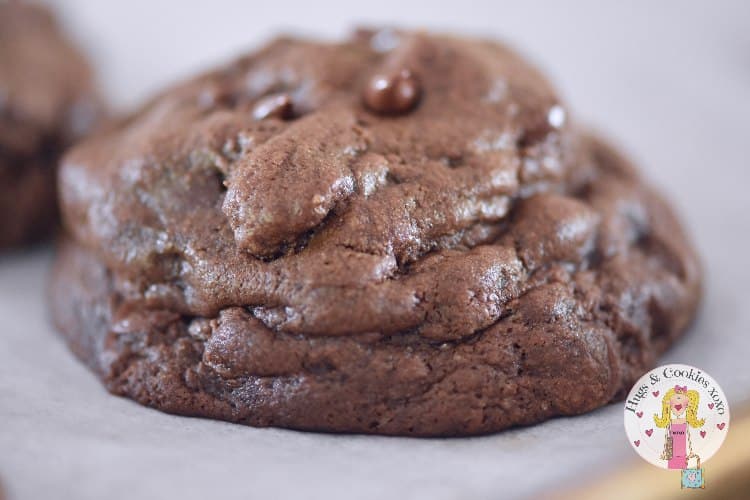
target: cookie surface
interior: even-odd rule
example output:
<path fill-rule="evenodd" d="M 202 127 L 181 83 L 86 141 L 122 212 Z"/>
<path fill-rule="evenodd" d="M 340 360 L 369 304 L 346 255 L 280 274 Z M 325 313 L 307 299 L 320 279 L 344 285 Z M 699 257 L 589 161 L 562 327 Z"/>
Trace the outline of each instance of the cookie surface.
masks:
<path fill-rule="evenodd" d="M 416 33 L 362 30 L 340 45 L 283 38 L 223 68 L 165 91 L 117 126 L 78 145 L 63 160 L 60 173 L 61 205 L 69 237 L 60 247 L 50 295 L 53 318 L 77 355 L 87 362 L 111 392 L 172 413 L 218 418 L 258 426 L 403 435 L 470 435 L 589 411 L 625 395 L 632 382 L 688 327 L 700 297 L 700 274 L 696 256 L 671 210 L 618 153 L 571 123 L 567 110 L 547 81 L 513 52 L 492 42 Z"/>
<path fill-rule="evenodd" d="M 17 2 L 1 2 L 0 7 L 0 212 L 2 216 L 0 227 L 0 248 L 31 242 L 48 235 L 57 223 L 57 207 L 55 169 L 60 153 L 75 139 L 89 130 L 97 114 L 98 104 L 88 66 L 82 56 L 60 30 L 50 13 L 42 8 Z"/>

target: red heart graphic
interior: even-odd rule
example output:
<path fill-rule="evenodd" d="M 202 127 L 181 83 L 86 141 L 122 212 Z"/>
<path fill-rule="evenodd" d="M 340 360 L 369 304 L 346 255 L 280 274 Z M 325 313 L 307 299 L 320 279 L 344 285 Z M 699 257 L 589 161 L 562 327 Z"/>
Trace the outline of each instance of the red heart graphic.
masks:
<path fill-rule="evenodd" d="M 658 391 L 652 392 L 652 393 L 654 397 L 658 397 L 660 393 L 660 391 L 656 390 Z"/>
<path fill-rule="evenodd" d="M 725 423 L 723 422 L 719 424 L 717 424 L 717 428 L 720 430 L 723 430 L 725 426 Z"/>
<path fill-rule="evenodd" d="M 650 437 L 652 435 L 653 431 L 653 429 L 649 429 L 644 432 Z"/>
<path fill-rule="evenodd" d="M 714 407 L 714 403 L 709 403 L 708 406 L 709 409 L 713 409 Z"/>
<path fill-rule="evenodd" d="M 637 412 L 636 414 L 638 418 L 641 418 L 643 416 L 643 412 L 641 411 L 642 412 Z"/>
<path fill-rule="evenodd" d="M 706 431 L 700 431 L 700 434 L 702 438 L 705 438 L 706 434 Z"/>
<path fill-rule="evenodd" d="M 634 441 L 635 446 L 638 447 L 639 447 L 640 443 L 640 440 L 635 440 L 637 441 Z"/>
<path fill-rule="evenodd" d="M 675 405 L 674 406 L 675 410 L 677 411 L 681 410 L 682 406 L 681 404 L 677 404 Z"/>

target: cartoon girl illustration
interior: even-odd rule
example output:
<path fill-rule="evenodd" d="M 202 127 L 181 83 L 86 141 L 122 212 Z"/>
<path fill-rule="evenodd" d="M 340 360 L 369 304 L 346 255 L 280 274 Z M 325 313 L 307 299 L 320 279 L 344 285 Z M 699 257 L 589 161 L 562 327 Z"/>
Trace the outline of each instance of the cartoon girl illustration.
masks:
<path fill-rule="evenodd" d="M 697 414 L 699 403 L 699 393 L 695 390 L 688 390 L 687 386 L 677 386 L 670 388 L 665 394 L 662 401 L 662 415 L 654 414 L 654 420 L 657 427 L 666 429 L 664 452 L 661 458 L 668 461 L 668 469 L 687 469 L 687 458 L 693 454 L 692 445 L 688 427 L 699 428 L 704 425 L 706 419 L 698 419 Z"/>

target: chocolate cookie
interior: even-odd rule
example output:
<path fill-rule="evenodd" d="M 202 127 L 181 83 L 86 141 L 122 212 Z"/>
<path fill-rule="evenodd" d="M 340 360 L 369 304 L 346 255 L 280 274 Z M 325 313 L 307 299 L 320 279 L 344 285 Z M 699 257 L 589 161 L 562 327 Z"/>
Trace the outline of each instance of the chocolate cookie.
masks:
<path fill-rule="evenodd" d="M 60 249 L 51 289 L 52 316 L 72 347 L 114 393 L 169 412 L 223 419 L 257 426 L 402 435 L 469 435 L 590 411 L 624 395 L 634 380 L 687 328 L 699 301 L 700 275 L 696 256 L 668 205 L 642 181 L 632 166 L 609 146 L 570 123 L 568 110 L 545 79 L 512 51 L 493 42 L 417 33 L 361 30 L 346 43 L 334 44 L 283 38 L 231 64 L 164 92 L 110 131 L 76 146 L 63 160 L 60 175 L 62 209 L 69 236 Z"/>
<path fill-rule="evenodd" d="M 0 218 L 0 248 L 31 242 L 48 235 L 57 222 L 56 180 L 54 170 L 60 154 L 73 140 L 89 130 L 96 116 L 97 102 L 89 69 L 82 56 L 64 36 L 48 11 L 38 6 L 27 5 L 19 2 L 0 2 Z"/>

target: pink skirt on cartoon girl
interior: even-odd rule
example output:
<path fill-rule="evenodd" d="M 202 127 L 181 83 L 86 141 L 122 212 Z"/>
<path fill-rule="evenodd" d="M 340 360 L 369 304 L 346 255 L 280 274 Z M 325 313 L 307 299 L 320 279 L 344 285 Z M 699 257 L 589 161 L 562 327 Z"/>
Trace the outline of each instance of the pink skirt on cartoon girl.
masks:
<path fill-rule="evenodd" d="M 670 432 L 673 442 L 673 450 L 672 457 L 668 462 L 668 469 L 685 469 L 687 465 L 687 444 L 687 423 L 680 424 L 670 424 Z"/>

